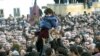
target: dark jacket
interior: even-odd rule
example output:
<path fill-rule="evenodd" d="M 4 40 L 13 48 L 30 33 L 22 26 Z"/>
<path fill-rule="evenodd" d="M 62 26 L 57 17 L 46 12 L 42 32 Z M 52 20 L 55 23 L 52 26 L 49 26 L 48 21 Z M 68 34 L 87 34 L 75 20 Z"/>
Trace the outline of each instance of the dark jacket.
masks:
<path fill-rule="evenodd" d="M 56 39 L 54 39 L 54 40 L 50 42 L 51 46 L 51 48 L 54 48 L 52 49 L 57 50 L 57 48 L 62 47 L 64 47 L 62 43 L 60 38 Z"/>

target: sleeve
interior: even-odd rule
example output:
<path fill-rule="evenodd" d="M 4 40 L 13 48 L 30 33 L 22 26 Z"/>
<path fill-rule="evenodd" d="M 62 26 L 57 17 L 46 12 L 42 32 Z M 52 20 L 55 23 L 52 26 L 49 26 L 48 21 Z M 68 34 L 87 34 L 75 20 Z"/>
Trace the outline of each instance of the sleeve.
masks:
<path fill-rule="evenodd" d="M 52 18 L 51 23 L 52 27 L 56 28 L 58 24 L 58 22 L 57 17 L 53 17 L 53 20 Z"/>
<path fill-rule="evenodd" d="M 41 18 L 39 24 L 40 29 L 42 27 L 43 27 L 44 22 L 43 24 L 44 21 L 43 18 Z"/>

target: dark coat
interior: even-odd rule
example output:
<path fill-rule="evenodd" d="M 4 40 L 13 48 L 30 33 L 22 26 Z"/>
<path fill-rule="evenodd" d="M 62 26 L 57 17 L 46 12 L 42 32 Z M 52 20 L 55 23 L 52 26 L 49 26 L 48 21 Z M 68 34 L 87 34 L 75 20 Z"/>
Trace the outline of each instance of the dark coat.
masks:
<path fill-rule="evenodd" d="M 58 40 L 54 39 L 54 40 L 50 42 L 51 46 L 51 48 L 54 48 L 52 49 L 57 50 L 57 48 L 62 47 L 64 47 L 62 43 L 60 38 L 56 39 Z"/>

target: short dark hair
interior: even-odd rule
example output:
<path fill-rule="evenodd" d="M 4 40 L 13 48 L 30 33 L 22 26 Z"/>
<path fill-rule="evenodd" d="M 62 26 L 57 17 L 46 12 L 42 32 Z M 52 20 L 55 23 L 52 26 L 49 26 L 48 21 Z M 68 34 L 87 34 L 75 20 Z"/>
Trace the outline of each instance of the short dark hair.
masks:
<path fill-rule="evenodd" d="M 79 53 L 77 47 L 75 45 L 71 45 L 73 46 L 70 46 L 70 51 L 76 53 L 74 54 L 79 55 Z"/>
<path fill-rule="evenodd" d="M 77 34 L 74 38 L 74 40 L 77 38 L 81 39 L 82 38 L 78 35 Z"/>
<path fill-rule="evenodd" d="M 47 15 L 48 14 L 53 14 L 53 10 L 50 8 L 46 8 L 48 9 L 45 9 L 44 13 Z"/>
<path fill-rule="evenodd" d="M 98 42 L 96 43 L 96 47 L 100 52 L 100 42 Z"/>
<path fill-rule="evenodd" d="M 0 49 L 2 49 L 2 44 L 0 44 Z"/>
<path fill-rule="evenodd" d="M 63 55 L 68 56 L 68 50 L 62 47 L 58 47 L 60 48 L 57 48 L 58 53 Z"/>
<path fill-rule="evenodd" d="M 83 56 L 92 56 L 91 53 L 87 52 L 84 52 L 80 55 Z"/>
<path fill-rule="evenodd" d="M 56 55 L 59 56 L 64 56 L 66 55 L 60 54 Z"/>
<path fill-rule="evenodd" d="M 45 52 L 47 56 L 48 55 L 51 55 L 52 53 L 52 48 L 47 48 Z"/>
<path fill-rule="evenodd" d="M 80 36 L 78 35 L 76 35 L 75 38 L 80 38 Z"/>
<path fill-rule="evenodd" d="M 78 52 L 80 54 L 84 53 L 83 52 L 83 48 L 81 46 L 77 46 Z"/>

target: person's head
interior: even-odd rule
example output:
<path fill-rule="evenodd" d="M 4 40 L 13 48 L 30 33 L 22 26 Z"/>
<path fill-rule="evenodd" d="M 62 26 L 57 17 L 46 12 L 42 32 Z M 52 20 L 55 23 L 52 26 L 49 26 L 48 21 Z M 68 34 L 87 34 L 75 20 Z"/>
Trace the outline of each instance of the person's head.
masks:
<path fill-rule="evenodd" d="M 80 55 L 82 54 L 83 50 L 84 49 L 80 46 L 77 46 L 78 51 Z"/>
<path fill-rule="evenodd" d="M 71 56 L 76 55 L 74 56 L 79 56 L 78 50 L 76 46 L 72 45 L 71 47 L 70 45 L 70 54 Z"/>
<path fill-rule="evenodd" d="M 58 56 L 66 56 L 62 54 L 57 54 L 59 55 L 55 55 Z"/>
<path fill-rule="evenodd" d="M 17 51 L 16 49 L 12 51 L 12 56 L 19 56 L 19 51 Z"/>
<path fill-rule="evenodd" d="M 31 41 L 27 41 L 27 46 L 31 46 Z"/>
<path fill-rule="evenodd" d="M 67 46 L 69 46 L 69 40 L 64 39 L 63 41 L 63 45 L 66 47 Z"/>
<path fill-rule="evenodd" d="M 95 48 L 95 52 L 100 52 L 100 42 L 97 42 Z"/>
<path fill-rule="evenodd" d="M 13 15 L 9 14 L 10 17 L 13 17 L 11 16 Z"/>
<path fill-rule="evenodd" d="M 59 54 L 61 54 L 65 56 L 68 56 L 68 50 L 64 48 L 61 47 L 57 48 L 58 55 Z"/>
<path fill-rule="evenodd" d="M 29 55 L 30 56 L 39 56 L 39 53 L 37 51 L 33 50 Z"/>
<path fill-rule="evenodd" d="M 53 52 L 52 49 L 53 48 L 47 48 L 45 52 L 47 56 L 51 56 Z"/>
<path fill-rule="evenodd" d="M 67 36 L 67 39 L 71 39 L 71 32 L 65 32 L 64 36 L 65 35 L 66 38 Z"/>
<path fill-rule="evenodd" d="M 87 38 L 89 38 L 89 34 L 84 34 L 83 37 L 84 37 L 84 41 L 87 41 Z"/>
<path fill-rule="evenodd" d="M 46 8 L 44 12 L 46 14 L 44 15 L 49 15 L 49 14 L 53 15 L 53 10 L 50 8 Z"/>
<path fill-rule="evenodd" d="M 78 34 L 75 38 L 75 42 L 78 43 L 82 42 L 81 41 L 80 35 L 79 37 Z"/>
<path fill-rule="evenodd" d="M 68 15 L 71 15 L 71 12 L 68 12 Z"/>
<path fill-rule="evenodd" d="M 93 38 L 89 38 L 91 37 L 87 38 L 87 42 L 91 43 L 89 44 L 93 43 Z"/>
<path fill-rule="evenodd" d="M 100 40 L 100 32 L 97 32 L 96 35 L 96 39 L 99 40 Z"/>
<path fill-rule="evenodd" d="M 80 55 L 83 56 L 92 56 L 91 53 L 87 52 L 84 52 Z"/>
<path fill-rule="evenodd" d="M 50 34 L 53 39 L 55 39 L 56 38 L 57 40 L 60 36 L 60 34 L 56 29 L 52 29 L 51 31 L 50 29 Z"/>
<path fill-rule="evenodd" d="M 84 14 L 87 14 L 86 10 L 85 12 L 84 10 Z"/>

